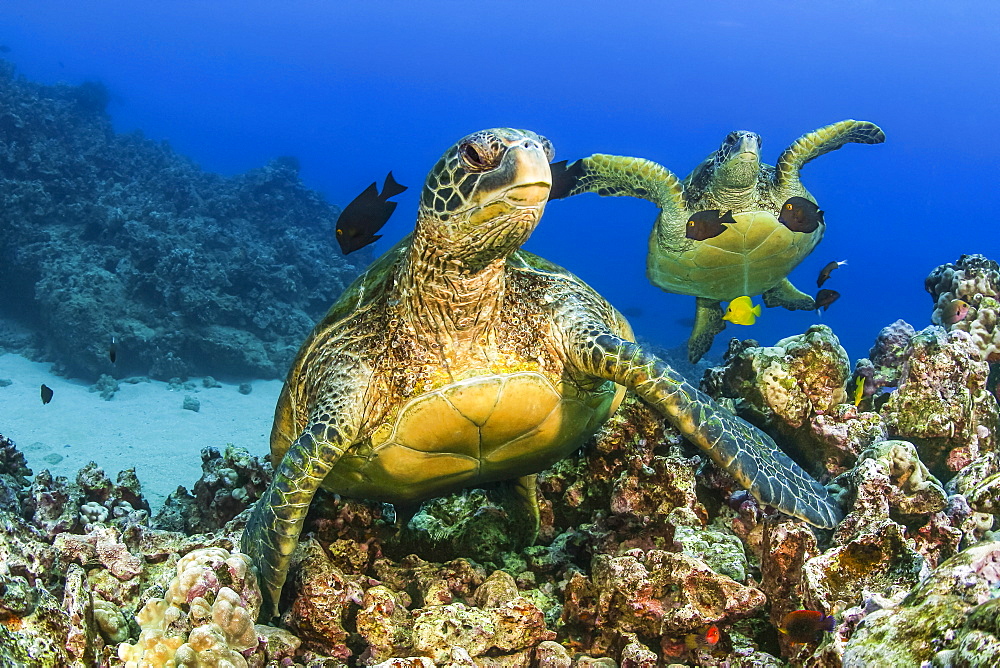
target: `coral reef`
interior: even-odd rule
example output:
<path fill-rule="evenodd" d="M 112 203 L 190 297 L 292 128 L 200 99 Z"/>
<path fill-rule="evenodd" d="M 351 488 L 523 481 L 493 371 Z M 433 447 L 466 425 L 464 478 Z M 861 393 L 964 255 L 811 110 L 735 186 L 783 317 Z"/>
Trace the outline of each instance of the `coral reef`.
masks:
<path fill-rule="evenodd" d="M 885 436 L 877 422 L 845 405 L 847 401 L 845 387 L 850 376 L 850 363 L 846 352 L 830 328 L 824 325 L 814 325 L 803 334 L 784 338 L 771 347 L 758 347 L 754 341 L 740 343 L 734 340 L 726 354 L 723 366 L 708 370 L 703 381 L 703 389 L 716 398 L 738 399 L 736 409 L 741 416 L 784 437 L 784 441 L 807 469 L 821 477 L 842 473 L 853 465 L 857 455 L 865 446 Z"/>
<path fill-rule="evenodd" d="M 0 237 L 0 280 L 11 298 L 3 301 L 3 314 L 40 325 L 35 340 L 18 351 L 56 361 L 65 372 L 95 380 L 101 375 L 148 375 L 162 380 L 179 375 L 282 377 L 305 334 L 371 257 L 368 250 L 344 259 L 335 243 L 333 229 L 338 210 L 301 184 L 295 159 L 282 157 L 259 169 L 229 178 L 205 172 L 163 144 L 145 139 L 140 134 L 116 135 L 102 104 L 108 93 L 98 84 L 41 86 L 17 77 L 10 63 L 0 61 L 0 207 L 4 212 Z M 116 362 L 108 358 L 112 340 L 116 346 Z"/>
<path fill-rule="evenodd" d="M 968 333 L 972 342 L 984 360 L 1000 363 L 1000 264 L 979 254 L 961 255 L 956 264 L 949 263 L 938 267 L 926 278 L 925 287 L 935 300 L 935 306 L 931 317 L 933 323 Z M 968 304 L 969 309 L 964 318 L 954 322 L 947 322 L 948 318 L 945 314 L 954 299 L 960 299 Z"/>
<path fill-rule="evenodd" d="M 902 369 L 898 390 L 890 395 L 880 411 L 891 435 L 912 440 L 920 452 L 921 458 L 934 473 L 949 477 L 982 455 L 996 449 L 997 399 L 987 391 L 989 366 L 968 334 L 960 330 L 945 331 L 933 325 L 911 338 L 909 353 Z"/>
<path fill-rule="evenodd" d="M 187 533 L 209 533 L 217 531 L 255 502 L 266 488 L 271 475 L 271 467 L 252 456 L 243 448 L 227 445 L 221 453 L 216 447 L 205 447 L 201 453 L 203 474 L 195 484 L 192 493 L 182 486 L 168 496 L 153 522 L 158 528 Z"/>
<path fill-rule="evenodd" d="M 410 517 L 386 505 L 319 493 L 309 511 L 280 603 L 280 628 L 253 623 L 261 598 L 245 557 L 234 551 L 251 505 L 266 487 L 272 468 L 237 447 L 203 449 L 203 475 L 188 491 L 181 486 L 152 521 L 135 475 L 126 471 L 115 484 L 91 464 L 71 480 L 28 471 L 13 442 L 0 441 L 0 664 L 38 656 L 37 665 L 164 666 L 535 666 L 572 667 L 737 666 L 987 665 L 1000 647 L 1000 544 L 992 527 L 1000 509 L 1000 451 L 996 450 L 997 400 L 990 390 L 989 364 L 970 332 L 934 325 L 918 332 L 899 320 L 881 331 L 869 356 L 852 371 L 832 331 L 819 325 L 768 348 L 751 341 L 732 344 L 724 366 L 707 371 L 703 386 L 772 434 L 826 480 L 847 514 L 836 530 L 821 532 L 758 503 L 633 396 L 586 447 L 536 477 L 542 527 L 533 545 L 522 512 L 503 485 L 436 498 Z M 835 628 L 806 641 L 778 631 L 787 614 L 799 608 L 834 616 Z M 848 391 L 859 376 L 874 389 L 856 407 Z"/>

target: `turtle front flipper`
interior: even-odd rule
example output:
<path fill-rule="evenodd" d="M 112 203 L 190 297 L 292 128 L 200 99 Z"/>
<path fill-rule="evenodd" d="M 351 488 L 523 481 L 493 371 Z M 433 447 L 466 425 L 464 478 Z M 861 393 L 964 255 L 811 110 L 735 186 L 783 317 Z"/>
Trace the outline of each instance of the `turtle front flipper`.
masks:
<path fill-rule="evenodd" d="M 647 159 L 603 154 L 595 154 L 555 171 L 553 180 L 564 184 L 559 189 L 559 196 L 570 196 L 591 192 L 604 196 L 627 196 L 647 200 L 657 205 L 660 211 L 654 230 L 656 244 L 663 250 L 675 250 L 679 242 L 686 242 L 685 231 L 687 216 L 682 182 L 674 173 L 658 163 Z"/>
<path fill-rule="evenodd" d="M 801 189 L 799 182 L 799 174 L 801 167 L 810 161 L 824 154 L 840 148 L 847 143 L 878 144 L 885 141 L 885 135 L 879 127 L 871 122 L 848 119 L 819 129 L 804 135 L 783 151 L 776 165 L 776 185 L 782 192 Z"/>
<path fill-rule="evenodd" d="M 715 336 L 725 329 L 725 323 L 723 319 L 723 312 L 720 302 L 716 300 L 699 297 L 696 300 L 696 310 L 694 327 L 688 341 L 688 358 L 690 363 L 695 364 L 704 356 L 711 347 Z"/>
<path fill-rule="evenodd" d="M 786 277 L 774 286 L 760 295 L 767 307 L 781 307 L 791 310 L 815 310 L 816 305 L 813 297 L 797 289 Z"/>
<path fill-rule="evenodd" d="M 600 326 L 592 324 L 577 330 L 581 337 L 571 355 L 583 371 L 624 385 L 652 405 L 673 423 L 689 441 L 697 445 L 762 503 L 821 528 L 834 528 L 843 517 L 842 511 L 824 487 L 812 478 L 782 451 L 765 433 L 721 407 L 711 398 L 690 384 L 667 364 L 635 343 L 601 331 Z"/>
<path fill-rule="evenodd" d="M 322 423 L 312 423 L 291 446 L 274 474 L 271 484 L 253 509 L 240 543 L 241 551 L 250 557 L 256 568 L 263 599 L 260 615 L 262 623 L 277 615 L 281 591 L 287 576 L 291 556 L 296 546 L 311 500 L 328 473 L 344 453 L 344 444 L 339 436 L 330 434 L 335 430 Z"/>

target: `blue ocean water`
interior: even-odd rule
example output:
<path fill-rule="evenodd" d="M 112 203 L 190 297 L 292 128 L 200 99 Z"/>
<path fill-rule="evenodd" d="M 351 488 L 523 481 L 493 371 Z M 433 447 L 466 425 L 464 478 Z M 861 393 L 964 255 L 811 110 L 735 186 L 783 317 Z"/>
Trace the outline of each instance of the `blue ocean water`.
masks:
<path fill-rule="evenodd" d="M 801 134 L 847 117 L 873 121 L 883 127 L 888 141 L 880 146 L 849 145 L 804 167 L 803 181 L 826 211 L 827 237 L 790 277 L 802 290 L 813 293 L 818 270 L 832 260 L 849 260 L 826 285 L 843 296 L 823 314 L 770 309 L 751 327 L 730 326 L 715 342 L 719 354 L 731 336 L 752 337 L 768 345 L 820 321 L 832 326 L 853 359 L 865 355 L 880 328 L 901 317 L 920 329 L 928 324 L 932 305 L 922 283 L 932 268 L 972 252 L 1000 260 L 1000 234 L 992 211 L 1000 160 L 995 134 L 1000 110 L 1000 8 L 990 2 L 623 2 L 259 2 L 62 2 L 41 0 L 0 4 L 0 42 L 23 75 L 40 83 L 100 81 L 110 89 L 115 128 L 163 139 L 207 169 L 233 175 L 287 154 L 299 158 L 305 183 L 341 206 L 389 170 L 409 187 L 375 250 L 378 254 L 411 228 L 424 175 L 443 150 L 466 133 L 492 126 L 526 127 L 550 137 L 560 158 L 574 159 L 598 152 L 648 157 L 685 176 L 734 129 L 756 130 L 763 138 L 766 163 Z M 670 348 L 685 343 L 694 311 L 694 298 L 661 292 L 644 278 L 646 242 L 656 209 L 645 201 L 587 195 L 552 203 L 527 248 L 571 269 L 628 314 L 638 335 Z"/>

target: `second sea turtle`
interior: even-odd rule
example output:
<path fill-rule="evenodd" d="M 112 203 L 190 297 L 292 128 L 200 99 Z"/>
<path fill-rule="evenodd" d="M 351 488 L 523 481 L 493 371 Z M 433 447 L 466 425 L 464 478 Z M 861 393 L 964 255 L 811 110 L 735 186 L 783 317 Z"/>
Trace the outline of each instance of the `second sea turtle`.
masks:
<path fill-rule="evenodd" d="M 765 304 L 795 310 L 816 308 L 813 298 L 795 288 L 786 276 L 820 243 L 827 225 L 815 199 L 800 182 L 801 166 L 848 143 L 878 144 L 886 139 L 880 127 L 868 121 L 845 120 L 803 135 L 781 153 L 775 167 L 761 161 L 761 136 L 749 131 L 732 131 L 718 148 L 682 181 L 663 165 L 646 159 L 595 153 L 570 165 L 556 163 L 553 199 L 592 191 L 603 196 L 632 196 L 653 202 L 661 209 L 648 241 L 647 278 L 663 290 L 697 297 L 695 324 L 688 342 L 688 358 L 693 364 L 708 351 L 715 336 L 725 328 L 721 303 L 738 297 L 762 295 Z"/>

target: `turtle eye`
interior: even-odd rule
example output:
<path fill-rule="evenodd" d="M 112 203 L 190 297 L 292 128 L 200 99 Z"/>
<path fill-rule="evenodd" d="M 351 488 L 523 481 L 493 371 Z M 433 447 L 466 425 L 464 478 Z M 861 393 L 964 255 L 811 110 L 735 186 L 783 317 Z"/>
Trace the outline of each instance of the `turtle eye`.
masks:
<path fill-rule="evenodd" d="M 728 134 L 725 140 L 727 144 L 733 144 L 737 142 L 739 138 L 739 134 L 735 131 Z"/>
<path fill-rule="evenodd" d="M 555 155 L 554 147 L 549 139 L 543 137 L 540 137 L 542 144 L 543 149 L 545 153 L 547 159 L 550 163 L 554 159 Z"/>
<path fill-rule="evenodd" d="M 469 171 L 478 172 L 486 171 L 496 167 L 499 162 L 499 153 L 495 151 L 491 151 L 489 147 L 483 145 L 473 141 L 469 141 L 463 143 L 459 148 L 459 153 L 463 162 Z"/>

